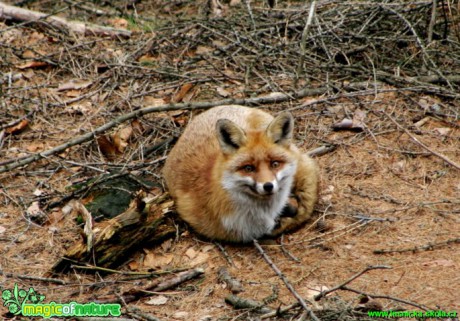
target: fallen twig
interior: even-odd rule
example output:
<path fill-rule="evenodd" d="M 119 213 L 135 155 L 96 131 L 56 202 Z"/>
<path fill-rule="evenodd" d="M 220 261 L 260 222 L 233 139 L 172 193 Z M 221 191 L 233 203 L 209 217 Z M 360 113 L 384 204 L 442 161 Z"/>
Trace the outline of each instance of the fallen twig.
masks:
<path fill-rule="evenodd" d="M 150 295 L 150 293 L 163 291 L 169 289 L 187 281 L 196 277 L 204 273 L 204 270 L 200 268 L 193 269 L 178 273 L 179 274 L 171 276 L 158 280 L 158 279 L 150 282 L 146 285 L 141 288 L 134 288 L 124 293 L 118 299 L 112 298 L 103 301 L 109 302 L 110 300 L 119 302 L 123 299 L 123 302 L 128 303 L 136 300 L 142 297 Z"/>
<path fill-rule="evenodd" d="M 262 248 L 258 242 L 257 240 L 253 240 L 253 242 L 256 248 L 275 273 L 277 274 L 284 283 L 288 289 L 298 301 L 301 307 L 308 313 L 312 320 L 317 321 L 319 321 L 318 317 L 314 314 L 314 313 L 307 305 L 304 299 L 298 294 L 290 283 L 284 275 L 278 268 Z"/>
<path fill-rule="evenodd" d="M 432 154 L 440 158 L 450 165 L 454 167 L 459 170 L 460 170 L 460 165 L 455 162 L 451 160 L 446 156 L 431 149 L 423 143 L 420 141 L 408 130 L 397 122 L 394 118 L 384 111 L 381 111 L 384 115 L 400 129 L 404 131 L 413 141 L 426 150 Z"/>
<path fill-rule="evenodd" d="M 228 263 L 232 266 L 235 267 L 235 265 L 231 257 L 220 242 L 214 242 L 214 243 L 219 249 Z"/>
<path fill-rule="evenodd" d="M 280 308 L 275 311 L 272 311 L 267 313 L 260 316 L 260 319 L 265 319 L 278 316 L 283 314 L 294 308 L 300 307 L 300 305 L 297 301 L 296 303 L 289 305 L 283 308 Z"/>
<path fill-rule="evenodd" d="M 44 282 L 54 283 L 62 285 L 66 285 L 67 283 L 64 281 L 59 279 L 51 278 L 47 278 L 35 276 L 21 275 L 19 274 L 7 273 L 1 270 L 0 271 L 0 275 L 4 275 L 5 277 L 12 278 L 16 278 L 26 280 L 32 280 Z"/>
<path fill-rule="evenodd" d="M 218 276 L 219 280 L 225 282 L 227 285 L 230 291 L 235 294 L 244 291 L 243 287 L 240 281 L 231 276 L 225 266 L 218 269 Z"/>
<path fill-rule="evenodd" d="M 357 290 L 350 288 L 346 286 L 342 286 L 341 290 L 344 290 L 352 292 L 370 297 L 374 299 L 385 299 L 394 301 L 402 303 L 421 309 L 425 311 L 430 310 L 435 310 L 423 306 L 419 304 L 406 300 L 390 296 L 382 295 L 370 294 Z"/>
<path fill-rule="evenodd" d="M 393 267 L 381 265 L 376 265 L 378 266 L 369 266 L 360 272 L 356 274 L 341 284 L 330 289 L 323 291 L 322 291 L 317 295 L 314 296 L 315 301 L 319 301 L 322 298 L 329 294 L 338 290 L 343 289 L 343 287 L 359 277 L 365 273 L 372 270 L 379 269 L 390 269 Z"/>
<path fill-rule="evenodd" d="M 43 20 L 57 28 L 62 29 L 66 29 L 75 33 L 85 35 L 114 36 L 131 37 L 131 31 L 118 29 L 109 27 L 91 24 L 73 21 L 69 21 L 61 17 L 55 16 L 51 16 L 47 14 L 26 9 L 8 5 L 0 2 L 0 19 L 14 19 L 22 21 L 33 22 Z"/>
<path fill-rule="evenodd" d="M 337 147 L 337 145 L 324 145 L 309 151 L 307 153 L 310 157 L 314 157 L 321 156 L 330 152 L 334 151 Z"/>
<path fill-rule="evenodd" d="M 229 295 L 225 298 L 225 302 L 229 304 L 235 308 L 236 309 L 255 309 L 261 312 L 262 313 L 268 313 L 272 311 L 272 310 L 266 307 L 263 306 L 265 305 L 261 302 L 256 301 L 251 299 L 243 298 L 239 297 L 235 295 Z"/>
<path fill-rule="evenodd" d="M 140 310 L 139 308 L 135 307 L 127 307 L 127 311 L 131 314 L 136 317 L 138 316 L 143 319 L 150 321 L 159 321 L 161 320 L 155 317 Z"/>
<path fill-rule="evenodd" d="M 445 241 L 441 242 L 429 243 L 425 245 L 421 246 L 408 248 L 400 249 L 386 249 L 374 250 L 373 253 L 376 254 L 400 253 L 409 252 L 425 251 L 432 250 L 435 248 L 455 243 L 459 243 L 460 245 L 460 238 L 452 238 L 454 239 L 449 239 Z"/>
<path fill-rule="evenodd" d="M 312 22 L 315 11 L 316 5 L 316 1 L 312 1 L 310 5 L 309 15 L 308 16 L 307 21 L 303 30 L 300 43 L 300 55 L 299 62 L 297 70 L 297 74 L 295 80 L 295 86 L 297 86 L 297 83 L 299 79 L 303 76 L 304 70 L 304 64 L 306 53 L 306 44 L 310 26 Z"/>

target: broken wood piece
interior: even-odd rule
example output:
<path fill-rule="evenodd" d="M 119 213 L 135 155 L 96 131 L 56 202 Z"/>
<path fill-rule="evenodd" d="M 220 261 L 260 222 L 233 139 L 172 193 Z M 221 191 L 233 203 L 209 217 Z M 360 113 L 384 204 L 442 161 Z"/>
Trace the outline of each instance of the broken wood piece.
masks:
<path fill-rule="evenodd" d="M 123 213 L 109 220 L 99 222 L 94 224 L 92 236 L 92 247 L 88 246 L 86 237 L 79 241 L 69 248 L 64 256 L 53 265 L 52 269 L 52 273 L 61 273 L 66 272 L 70 269 L 72 264 L 83 265 L 88 262 L 96 266 L 115 268 L 126 261 L 127 258 L 137 250 L 149 245 L 157 244 L 172 236 L 176 235 L 177 229 L 173 219 L 168 214 L 173 205 L 168 193 L 164 193 L 145 203 L 145 192 L 140 192 L 130 204 L 127 210 Z"/>
<path fill-rule="evenodd" d="M 203 274 L 204 270 L 201 268 L 195 268 L 181 272 L 174 275 L 169 275 L 160 279 L 156 279 L 148 282 L 147 284 L 140 287 L 136 287 L 129 290 L 118 296 L 113 295 L 105 297 L 97 302 L 118 303 L 128 303 L 153 294 L 156 292 L 158 292 L 173 288 L 180 284 L 197 277 Z"/>
<path fill-rule="evenodd" d="M 86 23 L 74 21 L 69 21 L 61 17 L 51 15 L 40 12 L 30 10 L 13 6 L 0 2 L 0 19 L 18 20 L 21 21 L 34 22 L 42 20 L 57 28 L 67 30 L 74 33 L 89 36 L 87 35 L 122 37 L 129 38 L 131 35 L 131 31 Z"/>
<path fill-rule="evenodd" d="M 238 296 L 231 294 L 233 295 L 228 295 L 225 299 L 226 303 L 231 305 L 232 306 L 236 309 L 252 309 L 256 310 L 261 313 L 265 313 L 264 314 L 272 312 L 272 309 L 271 309 L 267 307 L 261 302 L 246 298 L 242 298 Z"/>
<path fill-rule="evenodd" d="M 234 294 L 244 291 L 243 287 L 241 283 L 238 279 L 236 279 L 230 275 L 226 267 L 220 267 L 218 271 L 218 276 L 219 280 L 225 282 L 227 285 L 229 290 Z"/>

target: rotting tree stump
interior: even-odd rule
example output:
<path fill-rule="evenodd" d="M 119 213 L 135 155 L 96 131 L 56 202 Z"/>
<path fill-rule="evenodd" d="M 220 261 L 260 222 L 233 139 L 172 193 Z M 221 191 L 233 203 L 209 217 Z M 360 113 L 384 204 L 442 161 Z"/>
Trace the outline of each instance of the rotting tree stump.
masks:
<path fill-rule="evenodd" d="M 127 260 L 136 251 L 143 247 L 157 244 L 168 238 L 172 237 L 178 233 L 178 228 L 173 219 L 173 202 L 167 192 L 147 201 L 145 192 L 138 192 L 125 212 L 111 219 L 96 223 L 90 229 L 86 228 L 82 239 L 70 247 L 61 259 L 57 261 L 51 269 L 51 273 L 64 273 L 70 270 L 73 266 L 89 264 L 93 266 L 108 268 L 116 268 Z M 74 204 L 75 208 L 83 207 L 82 203 Z M 91 225 L 91 218 L 88 219 L 87 224 Z"/>

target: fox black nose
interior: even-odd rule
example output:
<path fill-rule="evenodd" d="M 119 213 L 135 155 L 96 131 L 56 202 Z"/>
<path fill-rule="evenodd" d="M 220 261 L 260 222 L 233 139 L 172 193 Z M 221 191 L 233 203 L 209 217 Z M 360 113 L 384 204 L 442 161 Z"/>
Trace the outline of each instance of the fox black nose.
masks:
<path fill-rule="evenodd" d="M 264 183 L 263 188 L 265 191 L 269 193 L 273 191 L 274 185 L 270 182 L 266 182 L 268 183 Z"/>

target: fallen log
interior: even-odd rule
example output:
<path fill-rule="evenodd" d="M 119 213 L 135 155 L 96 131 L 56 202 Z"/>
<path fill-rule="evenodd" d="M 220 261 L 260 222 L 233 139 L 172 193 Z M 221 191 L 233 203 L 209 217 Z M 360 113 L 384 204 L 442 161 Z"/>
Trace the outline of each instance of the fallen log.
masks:
<path fill-rule="evenodd" d="M 115 268 L 126 261 L 134 252 L 144 247 L 160 243 L 166 239 L 174 236 L 178 231 L 172 216 L 173 203 L 168 193 L 161 194 L 150 200 L 146 199 L 146 192 L 139 192 L 130 204 L 125 212 L 111 219 L 93 224 L 90 216 L 86 225 L 92 228 L 86 228 L 81 240 L 71 246 L 61 259 L 57 261 L 51 269 L 51 273 L 64 273 L 70 270 L 74 264 L 83 265 L 88 263 L 98 267 Z M 81 210 L 80 206 L 74 204 L 74 210 Z"/>

